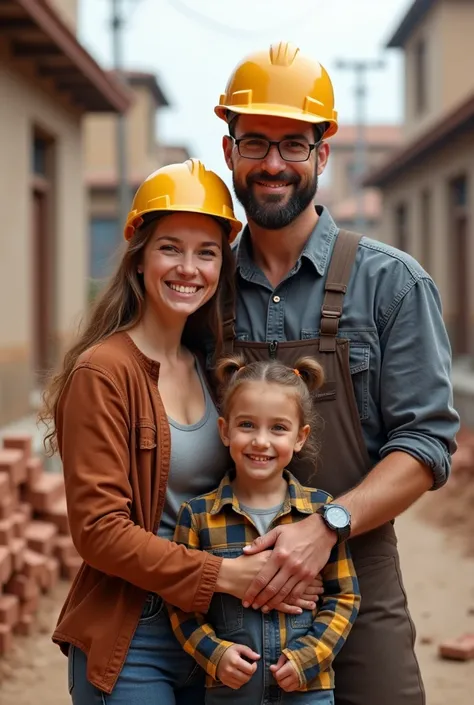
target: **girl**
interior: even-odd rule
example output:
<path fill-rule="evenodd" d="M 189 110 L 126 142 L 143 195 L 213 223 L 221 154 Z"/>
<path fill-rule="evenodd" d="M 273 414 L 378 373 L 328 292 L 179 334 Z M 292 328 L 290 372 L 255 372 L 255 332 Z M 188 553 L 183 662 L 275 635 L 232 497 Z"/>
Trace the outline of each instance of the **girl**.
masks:
<path fill-rule="evenodd" d="M 293 370 L 276 361 L 245 364 L 240 358 L 230 357 L 217 364 L 217 375 L 224 388 L 219 430 L 224 445 L 228 447 L 235 466 L 215 490 L 183 504 L 177 522 L 175 540 L 188 548 L 198 548 L 216 556 L 226 558 L 242 556 L 243 547 L 276 525 L 298 521 L 313 512 L 317 512 L 332 499 L 326 492 L 301 486 L 287 468 L 297 455 L 315 455 L 316 447 L 310 432 L 314 420 L 310 393 L 321 385 L 323 377 L 320 365 L 311 358 L 303 358 Z M 334 675 L 331 664 L 344 643 L 357 614 L 360 600 L 358 585 L 348 548 L 341 543 L 335 547 L 323 572 L 324 594 L 318 611 L 306 611 L 300 616 L 287 617 L 277 612 L 266 614 L 244 608 L 239 600 L 229 595 L 214 596 L 207 615 L 186 613 L 170 606 L 171 621 L 175 634 L 187 652 L 207 671 L 206 705 L 219 705 L 225 702 L 250 705 L 280 702 L 289 705 L 333 705 Z"/>
<path fill-rule="evenodd" d="M 65 357 L 63 368 L 46 391 L 43 419 L 53 424 L 46 440 L 60 451 L 64 471 L 69 522 L 74 543 L 84 561 L 62 610 L 53 638 L 69 658 L 69 691 L 74 705 L 170 705 L 202 702 L 204 690 L 198 667 L 182 650 L 174 636 L 158 594 L 184 610 L 206 612 L 214 592 L 227 591 L 241 598 L 269 556 L 229 560 L 203 552 L 189 551 L 171 541 L 180 504 L 196 494 L 212 489 L 228 468 L 228 455 L 217 434 L 217 414 L 196 355 L 202 337 L 211 335 L 219 352 L 222 335 L 222 304 L 232 294 L 233 268 L 230 244 L 242 226 L 234 215 L 229 191 L 219 177 L 194 159 L 184 163 L 162 167 L 138 188 L 125 229 L 126 247 L 115 275 L 94 307 L 89 323 Z"/>

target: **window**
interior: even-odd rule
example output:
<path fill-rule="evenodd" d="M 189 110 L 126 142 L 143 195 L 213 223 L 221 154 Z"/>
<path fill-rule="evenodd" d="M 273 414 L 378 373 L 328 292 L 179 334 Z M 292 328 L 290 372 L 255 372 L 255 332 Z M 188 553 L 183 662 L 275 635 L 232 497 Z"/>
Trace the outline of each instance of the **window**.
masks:
<path fill-rule="evenodd" d="M 431 192 L 426 188 L 421 194 L 421 231 L 422 253 L 422 263 L 425 269 L 429 272 L 431 265 L 431 241 L 432 219 L 431 208 L 432 210 L 432 203 Z"/>
<path fill-rule="evenodd" d="M 90 263 L 89 274 L 92 279 L 102 279 L 110 275 L 114 262 L 114 258 L 121 239 L 116 218 L 92 218 L 90 226 Z"/>
<path fill-rule="evenodd" d="M 48 142 L 43 138 L 35 134 L 32 143 L 32 156 L 31 154 L 32 163 L 31 167 L 33 175 L 46 177 L 48 174 Z"/>
<path fill-rule="evenodd" d="M 408 210 L 406 204 L 399 204 L 395 209 L 395 235 L 396 239 L 395 246 L 408 253 L 409 245 L 408 220 Z"/>
<path fill-rule="evenodd" d="M 427 66 L 426 43 L 424 40 L 419 40 L 416 45 L 414 50 L 415 96 L 415 110 L 417 115 L 423 114 L 427 108 Z"/>

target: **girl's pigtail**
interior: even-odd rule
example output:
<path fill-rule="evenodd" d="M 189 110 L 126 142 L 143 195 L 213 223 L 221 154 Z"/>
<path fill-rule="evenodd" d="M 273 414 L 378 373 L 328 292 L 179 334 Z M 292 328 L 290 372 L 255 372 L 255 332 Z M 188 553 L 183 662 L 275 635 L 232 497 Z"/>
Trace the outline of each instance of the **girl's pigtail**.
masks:
<path fill-rule="evenodd" d="M 322 366 L 314 359 L 310 357 L 305 357 L 298 360 L 295 366 L 296 371 L 305 383 L 311 393 L 313 393 L 323 385 L 324 381 L 324 372 Z"/>

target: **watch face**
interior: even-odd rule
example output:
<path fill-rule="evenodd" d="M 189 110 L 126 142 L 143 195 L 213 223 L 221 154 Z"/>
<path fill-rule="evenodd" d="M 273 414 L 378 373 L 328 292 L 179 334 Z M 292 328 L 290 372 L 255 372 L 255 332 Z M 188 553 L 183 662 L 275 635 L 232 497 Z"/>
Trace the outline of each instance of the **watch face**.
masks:
<path fill-rule="evenodd" d="M 327 508 L 326 513 L 326 517 L 329 522 L 337 529 L 342 529 L 347 527 L 349 523 L 349 518 L 348 514 L 345 509 L 337 506 L 332 506 Z"/>

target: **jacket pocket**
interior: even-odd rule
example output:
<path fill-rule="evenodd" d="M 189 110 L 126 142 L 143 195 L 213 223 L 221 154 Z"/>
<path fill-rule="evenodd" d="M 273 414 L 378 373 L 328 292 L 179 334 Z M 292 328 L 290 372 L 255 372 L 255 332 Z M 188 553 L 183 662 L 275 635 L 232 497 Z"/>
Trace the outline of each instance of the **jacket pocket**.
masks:
<path fill-rule="evenodd" d="M 212 599 L 208 613 L 209 621 L 213 626 L 218 637 L 225 638 L 242 629 L 244 618 L 244 609 L 240 600 L 234 596 L 223 593 L 215 593 Z M 242 548 L 221 548 L 219 549 L 213 549 L 208 553 L 225 558 L 236 558 L 242 554 Z"/>
<path fill-rule="evenodd" d="M 350 370 L 356 402 L 361 420 L 367 419 L 369 415 L 369 378 L 370 356 L 370 345 L 365 343 L 359 343 L 351 341 L 349 350 Z"/>
<path fill-rule="evenodd" d="M 135 424 L 135 430 L 137 447 L 141 450 L 151 450 L 157 447 L 157 430 L 155 425 L 151 421 L 141 420 Z"/>

